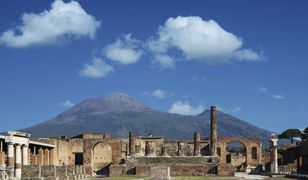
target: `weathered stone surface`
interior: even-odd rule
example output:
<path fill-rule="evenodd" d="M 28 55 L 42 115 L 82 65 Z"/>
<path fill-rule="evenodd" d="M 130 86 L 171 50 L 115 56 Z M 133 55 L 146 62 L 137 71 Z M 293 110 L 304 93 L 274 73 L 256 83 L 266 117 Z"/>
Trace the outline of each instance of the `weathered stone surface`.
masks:
<path fill-rule="evenodd" d="M 234 176 L 235 168 L 235 167 L 230 164 L 222 164 L 218 166 L 217 167 L 217 175 L 220 176 Z"/>
<path fill-rule="evenodd" d="M 170 172 L 171 176 L 204 176 L 208 174 L 213 174 L 216 172 L 212 172 L 212 168 L 213 168 L 216 166 L 211 164 L 209 165 L 174 165 L 170 167 Z"/>
<path fill-rule="evenodd" d="M 143 165 L 145 166 L 140 165 L 142 166 L 137 166 L 136 169 L 136 175 L 139 176 L 150 176 L 151 174 L 151 167 L 149 166 Z"/>
<path fill-rule="evenodd" d="M 56 166 L 41 166 L 41 177 L 56 177 Z"/>
<path fill-rule="evenodd" d="M 109 176 L 111 177 L 124 176 L 126 173 L 126 166 L 124 165 L 110 165 L 109 170 Z"/>
<path fill-rule="evenodd" d="M 172 157 L 158 156 L 156 157 L 127 157 L 126 162 L 127 166 L 135 167 L 139 165 L 140 166 L 146 165 L 149 166 L 163 166 L 167 167 L 173 165 L 195 165 L 214 164 L 218 164 L 220 160 L 218 156 L 203 156 L 199 157 L 191 156 L 182 157 L 178 156 Z"/>
<path fill-rule="evenodd" d="M 64 166 L 56 166 L 56 176 L 60 178 L 60 179 L 66 177 L 67 176 L 67 172 L 66 168 L 68 167 Z"/>
<path fill-rule="evenodd" d="M 41 167 L 37 165 L 24 165 L 26 166 L 22 166 L 22 177 L 40 177 L 41 171 Z"/>
<path fill-rule="evenodd" d="M 171 179 L 170 174 L 170 168 L 168 167 L 151 167 L 151 175 L 150 180 L 169 180 Z"/>

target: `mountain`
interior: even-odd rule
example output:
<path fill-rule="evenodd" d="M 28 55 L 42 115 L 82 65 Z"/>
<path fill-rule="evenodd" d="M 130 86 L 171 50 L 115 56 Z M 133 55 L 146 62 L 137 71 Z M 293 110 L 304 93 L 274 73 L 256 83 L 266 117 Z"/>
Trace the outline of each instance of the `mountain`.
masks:
<path fill-rule="evenodd" d="M 210 128 L 210 111 L 206 110 L 202 113 L 196 116 L 187 116 L 158 111 L 147 106 L 127 95 L 122 93 L 115 93 L 102 97 L 89 99 L 85 100 L 57 116 L 49 120 L 34 126 L 20 130 L 26 132 L 31 133 L 33 137 L 45 137 L 65 135 L 71 137 L 83 133 L 93 133 L 104 132 L 108 133 L 113 137 L 128 137 L 129 131 L 133 131 L 140 135 L 153 134 L 151 135 L 163 136 L 167 138 L 182 139 L 193 139 L 193 132 L 200 131 L 203 137 L 209 136 Z M 258 137 L 267 143 L 270 135 L 269 131 L 257 127 L 228 114 L 219 111 L 217 112 L 218 130 L 218 137 Z"/>

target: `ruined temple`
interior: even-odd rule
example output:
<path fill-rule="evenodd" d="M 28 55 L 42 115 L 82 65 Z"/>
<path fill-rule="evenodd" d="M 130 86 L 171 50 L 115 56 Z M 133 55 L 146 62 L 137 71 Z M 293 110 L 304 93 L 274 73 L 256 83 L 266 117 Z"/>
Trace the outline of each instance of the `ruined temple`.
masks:
<path fill-rule="evenodd" d="M 68 139 L 64 137 L 50 138 L 31 138 L 30 134 L 13 131 L 4 136 L 0 136 L 0 179 L 17 178 L 34 178 L 59 177 L 64 179 L 70 177 L 77 179 L 82 179 L 86 176 L 104 175 L 107 176 L 151 176 L 163 171 L 172 176 L 204 176 L 210 174 L 217 175 L 232 176 L 236 170 L 245 171 L 266 170 L 269 165 L 269 170 L 274 172 L 278 171 L 277 154 L 277 143 L 274 137 L 272 137 L 272 144 L 271 153 L 262 153 L 262 143 L 258 138 L 224 137 L 217 137 L 217 121 L 216 108 L 214 105 L 211 109 L 211 128 L 210 137 L 204 137 L 198 132 L 193 133 L 191 140 L 166 139 L 163 137 L 148 135 L 142 136 L 132 132 L 128 133 L 128 138 L 113 138 L 106 134 L 82 134 Z M 243 153 L 238 153 L 227 151 L 227 145 L 233 142 L 239 142 L 243 147 Z M 307 163 L 307 156 L 301 158 L 301 163 Z"/>

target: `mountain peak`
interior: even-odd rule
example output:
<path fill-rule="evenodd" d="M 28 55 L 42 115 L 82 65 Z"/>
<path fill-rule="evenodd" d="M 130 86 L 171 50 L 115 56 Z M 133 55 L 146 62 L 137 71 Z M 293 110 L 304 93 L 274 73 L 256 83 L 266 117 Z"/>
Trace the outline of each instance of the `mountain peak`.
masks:
<path fill-rule="evenodd" d="M 112 93 L 102 97 L 96 98 L 87 99 L 78 104 L 68 111 L 71 113 L 72 112 L 79 112 L 81 111 L 89 113 L 94 112 L 92 113 L 101 114 L 115 112 L 135 112 L 152 111 L 152 109 L 147 106 L 136 100 L 132 97 L 124 93 Z"/>

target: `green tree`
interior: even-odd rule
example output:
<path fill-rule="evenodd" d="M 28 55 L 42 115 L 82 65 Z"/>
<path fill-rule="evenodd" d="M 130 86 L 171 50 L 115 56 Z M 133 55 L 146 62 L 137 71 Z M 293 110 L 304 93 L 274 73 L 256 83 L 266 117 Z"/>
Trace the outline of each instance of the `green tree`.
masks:
<path fill-rule="evenodd" d="M 306 127 L 303 132 L 303 138 L 302 139 L 304 140 L 308 140 L 308 127 Z"/>
<path fill-rule="evenodd" d="M 288 129 L 282 133 L 277 137 L 280 139 L 290 139 L 292 144 L 293 144 L 294 138 L 301 138 L 303 137 L 303 133 L 298 129 Z"/>

